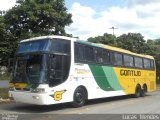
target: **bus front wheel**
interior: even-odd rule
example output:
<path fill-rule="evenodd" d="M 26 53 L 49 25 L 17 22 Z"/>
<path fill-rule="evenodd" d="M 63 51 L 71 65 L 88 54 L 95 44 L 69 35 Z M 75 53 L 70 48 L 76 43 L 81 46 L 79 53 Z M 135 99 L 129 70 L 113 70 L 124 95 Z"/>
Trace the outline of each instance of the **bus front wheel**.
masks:
<path fill-rule="evenodd" d="M 74 93 L 73 100 L 73 104 L 72 102 L 73 107 L 82 107 L 85 103 L 86 99 L 86 95 L 85 90 L 79 87 L 79 88 L 76 89 Z"/>

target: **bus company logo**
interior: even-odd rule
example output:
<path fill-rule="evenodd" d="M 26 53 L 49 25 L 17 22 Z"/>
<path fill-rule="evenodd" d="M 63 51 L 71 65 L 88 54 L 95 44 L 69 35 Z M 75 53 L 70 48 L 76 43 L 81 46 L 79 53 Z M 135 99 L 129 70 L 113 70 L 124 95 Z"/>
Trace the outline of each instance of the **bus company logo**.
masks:
<path fill-rule="evenodd" d="M 65 91 L 67 90 L 63 90 L 61 91 L 56 91 L 54 94 L 54 100 L 56 101 L 60 101 L 62 98 L 63 93 L 67 92 Z"/>
<path fill-rule="evenodd" d="M 75 68 L 76 73 L 79 74 L 89 74 L 91 72 L 87 69 L 81 69 Z"/>
<path fill-rule="evenodd" d="M 133 70 L 127 70 L 121 69 L 120 71 L 120 75 L 123 76 L 141 76 L 141 71 Z"/>

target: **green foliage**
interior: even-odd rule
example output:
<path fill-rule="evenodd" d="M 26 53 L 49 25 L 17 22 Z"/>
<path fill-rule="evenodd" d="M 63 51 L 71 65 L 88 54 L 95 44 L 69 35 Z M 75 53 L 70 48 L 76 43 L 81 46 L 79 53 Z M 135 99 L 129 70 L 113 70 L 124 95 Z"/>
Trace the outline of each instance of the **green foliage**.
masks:
<path fill-rule="evenodd" d="M 0 88 L 0 98 L 7 99 L 9 97 L 8 93 L 8 89 L 6 88 Z"/>
<path fill-rule="evenodd" d="M 118 47 L 122 47 L 121 48 L 129 50 L 133 52 L 140 53 L 146 53 L 147 49 L 148 51 L 148 46 L 146 44 L 145 40 L 144 40 L 142 35 L 139 33 L 127 33 L 129 34 L 124 34 L 118 37 L 117 39 Z"/>
<path fill-rule="evenodd" d="M 11 77 L 8 72 L 2 75 L 0 75 L 0 81 L 3 80 L 11 80 Z"/>
<path fill-rule="evenodd" d="M 102 36 L 98 36 L 94 38 L 93 37 L 89 38 L 88 39 L 89 42 L 98 43 L 106 44 L 109 45 L 113 46 L 117 46 L 116 37 L 115 36 L 111 34 L 106 33 Z"/>
<path fill-rule="evenodd" d="M 64 35 L 66 34 L 64 29 L 66 25 L 68 25 L 73 22 L 72 21 L 71 18 L 71 14 L 67 13 L 67 8 L 65 7 L 64 0 L 17 0 L 17 5 L 8 11 L 7 12 L 4 17 L 6 22 L 8 26 L 8 30 L 16 36 L 20 38 L 21 39 L 23 39 L 35 36 L 46 35 L 54 34 L 59 35 Z"/>
<path fill-rule="evenodd" d="M 4 65 L 5 67 L 8 63 L 8 59 L 11 57 L 13 57 L 15 51 L 14 50 L 17 46 L 17 42 L 15 37 L 10 32 L 6 30 L 6 24 L 4 22 L 3 16 L 0 16 L 0 56 L 3 56 L 1 57 L 0 58 L 0 66 Z"/>
<path fill-rule="evenodd" d="M 147 43 L 150 47 L 151 50 L 149 54 L 153 56 L 154 56 L 154 57 L 156 61 L 157 77 L 157 79 L 158 77 L 160 81 L 160 39 L 155 39 L 157 40 L 148 40 Z"/>

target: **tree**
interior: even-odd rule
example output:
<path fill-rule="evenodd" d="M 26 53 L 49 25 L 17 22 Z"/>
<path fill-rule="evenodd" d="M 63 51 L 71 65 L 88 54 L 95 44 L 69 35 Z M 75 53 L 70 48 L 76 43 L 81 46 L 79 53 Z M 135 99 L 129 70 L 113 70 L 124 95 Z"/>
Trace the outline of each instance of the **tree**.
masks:
<path fill-rule="evenodd" d="M 130 50 L 130 51 L 138 53 L 143 53 L 144 55 L 147 51 L 149 46 L 146 44 L 146 42 L 143 37 L 140 33 L 127 33 L 129 34 L 124 34 L 118 37 L 117 39 L 118 47 L 120 47 L 124 49 Z"/>
<path fill-rule="evenodd" d="M 65 29 L 64 29 L 66 25 L 70 25 L 72 22 L 71 18 L 72 16 L 71 14 L 67 13 L 67 9 L 65 6 L 64 0 L 17 0 L 17 5 L 8 11 L 6 13 L 4 16 L 5 21 L 7 25 L 7 29 L 15 36 L 20 39 L 23 39 L 35 36 L 45 35 L 49 35 L 53 34 L 58 35 L 66 35 Z"/>
<path fill-rule="evenodd" d="M 151 48 L 148 54 L 152 55 L 153 56 L 154 56 L 156 63 L 157 79 L 159 76 L 159 81 L 160 79 L 160 39 L 155 39 L 157 40 L 148 40 L 147 43 L 150 47 Z"/>
<path fill-rule="evenodd" d="M 4 56 L 7 54 L 7 49 L 5 45 L 5 41 L 4 38 L 5 34 L 4 36 L 5 32 L 5 27 L 4 20 L 2 16 L 0 16 L 0 56 Z M 0 64 L 2 64 L 3 58 L 4 57 L 1 57 L 0 60 Z"/>
<path fill-rule="evenodd" d="M 98 36 L 93 38 L 93 37 L 88 38 L 88 41 L 91 42 L 96 43 L 100 43 L 113 46 L 117 46 L 116 38 L 117 37 L 111 34 L 105 33 L 104 34 L 103 36 Z"/>
<path fill-rule="evenodd" d="M 5 25 L 3 17 L 1 14 L 0 19 L 0 57 L 1 55 L 0 60 L 0 66 L 7 66 L 8 64 L 8 60 L 11 56 L 12 58 L 14 54 L 14 51 L 13 51 L 16 46 L 17 46 L 17 42 L 14 36 L 8 31 L 6 31 L 6 23 Z"/>

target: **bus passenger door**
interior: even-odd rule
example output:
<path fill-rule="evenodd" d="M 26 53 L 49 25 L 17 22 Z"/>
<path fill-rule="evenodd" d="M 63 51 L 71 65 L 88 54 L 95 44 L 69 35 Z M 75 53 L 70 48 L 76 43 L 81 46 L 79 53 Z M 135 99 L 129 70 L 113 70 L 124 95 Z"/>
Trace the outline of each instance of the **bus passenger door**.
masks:
<path fill-rule="evenodd" d="M 49 65 L 48 69 L 49 67 L 49 82 L 50 86 L 54 86 L 60 83 L 61 83 L 62 77 L 62 64 L 63 66 L 62 61 L 62 56 L 58 55 L 50 55 Z"/>
<path fill-rule="evenodd" d="M 54 86 L 64 82 L 66 79 L 67 81 L 68 75 L 69 77 L 70 62 L 70 56 L 64 55 L 50 55 L 49 65 L 48 69 L 49 67 L 49 81 L 51 86 Z"/>

